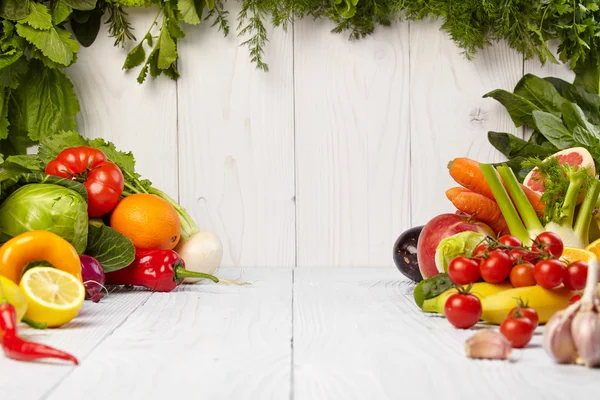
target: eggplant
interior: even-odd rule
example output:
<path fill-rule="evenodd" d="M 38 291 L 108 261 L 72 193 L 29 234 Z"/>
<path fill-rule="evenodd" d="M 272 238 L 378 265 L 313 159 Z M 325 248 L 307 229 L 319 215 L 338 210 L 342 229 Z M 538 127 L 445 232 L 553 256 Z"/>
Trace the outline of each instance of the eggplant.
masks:
<path fill-rule="evenodd" d="M 423 278 L 420 271 L 417 258 L 417 249 L 418 239 L 424 226 L 419 226 L 408 229 L 399 236 L 394 245 L 393 257 L 395 265 L 402 274 L 414 282 L 420 282 Z"/>

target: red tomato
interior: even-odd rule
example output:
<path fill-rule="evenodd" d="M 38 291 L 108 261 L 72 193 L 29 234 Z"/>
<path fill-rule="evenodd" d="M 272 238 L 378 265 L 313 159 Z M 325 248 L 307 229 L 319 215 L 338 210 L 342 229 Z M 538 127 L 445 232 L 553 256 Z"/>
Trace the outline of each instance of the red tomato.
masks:
<path fill-rule="evenodd" d="M 93 217 L 99 217 L 111 211 L 118 203 L 124 187 L 124 181 L 122 173 L 117 165 L 107 161 L 105 154 L 101 151 L 91 147 L 83 146 L 65 149 L 53 160 L 48 163 L 45 173 L 51 175 L 72 179 L 83 183 L 88 193 L 88 216 Z"/>
<path fill-rule="evenodd" d="M 482 313 L 482 308 L 480 300 L 475 296 L 471 294 L 457 293 L 449 296 L 444 306 L 444 313 L 449 322 L 458 329 L 468 329 L 475 325 L 481 317 Z"/>
<path fill-rule="evenodd" d="M 488 246 L 484 243 L 482 243 L 477 246 L 473 254 L 473 257 L 482 258 L 485 254 L 488 248 Z"/>
<path fill-rule="evenodd" d="M 535 326 L 531 320 L 525 317 L 513 318 L 515 317 L 509 317 L 504 320 L 500 326 L 500 331 L 508 340 L 511 344 L 513 348 L 521 348 L 526 346 L 530 341 L 533 335 L 535 328 Z"/>
<path fill-rule="evenodd" d="M 522 247 L 522 243 L 519 239 L 514 236 L 510 235 L 502 235 L 498 240 L 500 243 L 508 246 L 517 247 Z"/>
<path fill-rule="evenodd" d="M 577 261 L 572 263 L 567 267 L 565 275 L 564 282 L 565 287 L 571 290 L 582 290 L 586 285 L 588 267 L 587 263 L 581 261 Z"/>
<path fill-rule="evenodd" d="M 495 250 L 490 253 L 489 257 L 481 262 L 480 267 L 480 272 L 481 276 L 486 282 L 493 283 L 499 283 L 505 280 L 510 274 L 512 266 L 512 261 L 506 253 L 500 250 Z"/>
<path fill-rule="evenodd" d="M 563 243 L 559 236 L 552 232 L 542 232 L 535 238 L 533 243 L 532 250 L 537 251 L 544 251 L 549 253 L 555 258 L 559 258 L 562 254 L 564 247 Z"/>
<path fill-rule="evenodd" d="M 452 282 L 459 285 L 466 285 L 470 283 L 474 283 L 478 281 L 480 277 L 479 270 L 479 261 L 460 256 L 453 259 L 448 266 L 448 274 Z"/>
<path fill-rule="evenodd" d="M 510 283 L 515 287 L 536 286 L 536 282 L 534 272 L 534 265 L 528 262 L 524 262 L 513 267 L 510 273 Z"/>
<path fill-rule="evenodd" d="M 506 318 L 515 318 L 524 317 L 529 319 L 533 324 L 535 329 L 538 325 L 539 321 L 539 317 L 537 312 L 533 308 L 522 306 L 517 306 L 510 310 Z"/>
<path fill-rule="evenodd" d="M 539 285 L 547 289 L 551 289 L 561 284 L 564 279 L 566 271 L 564 264 L 560 261 L 555 259 L 543 260 L 537 263 L 534 268 L 534 273 L 535 279 Z"/>

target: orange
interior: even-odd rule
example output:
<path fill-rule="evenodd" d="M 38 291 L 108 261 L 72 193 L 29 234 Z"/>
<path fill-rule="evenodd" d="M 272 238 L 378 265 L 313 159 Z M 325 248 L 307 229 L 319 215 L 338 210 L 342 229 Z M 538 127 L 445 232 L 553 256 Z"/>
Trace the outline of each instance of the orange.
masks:
<path fill-rule="evenodd" d="M 145 249 L 174 249 L 180 239 L 180 220 L 175 208 L 167 201 L 155 195 L 149 194 L 133 194 L 120 201 L 112 213 L 110 220 L 111 227 L 130 239 L 136 248 Z"/>

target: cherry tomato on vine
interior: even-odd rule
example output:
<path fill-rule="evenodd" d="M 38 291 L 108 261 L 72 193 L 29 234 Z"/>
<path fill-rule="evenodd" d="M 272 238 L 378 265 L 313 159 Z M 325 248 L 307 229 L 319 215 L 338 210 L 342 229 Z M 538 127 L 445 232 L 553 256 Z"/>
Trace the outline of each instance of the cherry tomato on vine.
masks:
<path fill-rule="evenodd" d="M 532 249 L 534 251 L 544 251 L 551 254 L 554 258 L 558 258 L 562 255 L 564 247 L 563 243 L 559 236 L 552 232 L 543 232 L 535 237 Z"/>
<path fill-rule="evenodd" d="M 526 346 L 530 341 L 533 335 L 535 328 L 535 326 L 531 320 L 525 317 L 508 317 L 500 324 L 500 331 L 508 340 L 511 344 L 513 348 L 521 348 Z"/>
<path fill-rule="evenodd" d="M 510 283 L 515 287 L 536 286 L 536 281 L 534 273 L 534 265 L 528 262 L 524 262 L 513 267 L 510 273 Z"/>
<path fill-rule="evenodd" d="M 541 286 L 547 289 L 551 289 L 561 284 L 565 278 L 566 269 L 564 265 L 561 261 L 554 259 L 542 260 L 537 263 L 534 268 L 534 274 L 536 282 Z"/>
<path fill-rule="evenodd" d="M 448 274 L 452 282 L 459 285 L 465 285 L 476 282 L 480 279 L 479 266 L 479 260 L 471 259 L 459 256 L 455 258 L 449 263 L 448 270 Z"/>
<path fill-rule="evenodd" d="M 586 284 L 588 267 L 587 263 L 581 261 L 577 261 L 568 265 L 566 271 L 563 284 L 570 290 L 582 290 Z"/>
<path fill-rule="evenodd" d="M 116 164 L 107 161 L 105 154 L 101 151 L 92 147 L 82 146 L 65 149 L 53 160 L 49 162 L 45 170 L 46 174 L 67 178 L 83 183 L 88 193 L 88 216 L 93 217 L 99 217 L 111 211 L 118 203 L 124 187 L 124 179 L 121 170 Z"/>
<path fill-rule="evenodd" d="M 487 250 L 488 250 L 488 246 L 484 243 L 480 243 L 476 248 L 473 254 L 473 257 L 482 258 Z"/>
<path fill-rule="evenodd" d="M 479 298 L 471 294 L 461 293 L 456 293 L 448 297 L 444 306 L 444 314 L 450 323 L 457 328 L 462 329 L 468 329 L 475 325 L 481 317 L 482 313 L 482 307 Z"/>
<path fill-rule="evenodd" d="M 538 326 L 539 322 L 539 317 L 537 312 L 532 308 L 522 305 L 518 305 L 520 306 L 515 307 L 508 312 L 507 318 L 511 318 L 511 317 L 515 318 L 522 317 L 528 318 L 533 324 L 534 328 Z"/>
<path fill-rule="evenodd" d="M 522 243 L 519 239 L 514 236 L 510 235 L 502 235 L 498 240 L 500 243 L 508 246 L 517 247 L 522 247 Z"/>
<path fill-rule="evenodd" d="M 512 259 L 503 251 L 499 250 L 490 251 L 489 257 L 482 261 L 480 265 L 480 275 L 486 282 L 493 283 L 499 283 L 505 280 L 509 277 L 512 267 Z"/>

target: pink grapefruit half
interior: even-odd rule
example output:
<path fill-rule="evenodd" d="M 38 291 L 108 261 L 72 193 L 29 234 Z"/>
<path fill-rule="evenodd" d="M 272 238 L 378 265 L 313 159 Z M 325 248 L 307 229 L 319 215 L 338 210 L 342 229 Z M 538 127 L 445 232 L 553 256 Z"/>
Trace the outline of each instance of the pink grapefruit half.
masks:
<path fill-rule="evenodd" d="M 587 168 L 591 175 L 595 175 L 595 166 L 593 158 L 589 152 L 584 147 L 575 147 L 560 151 L 548 157 L 544 161 L 552 157 L 556 157 L 561 164 L 568 164 L 572 166 L 578 166 Z M 534 168 L 526 177 L 524 180 L 524 185 L 540 195 L 542 195 L 544 191 L 544 182 L 537 168 Z"/>

